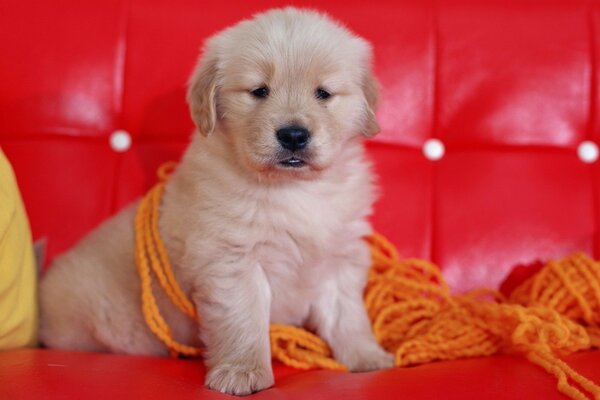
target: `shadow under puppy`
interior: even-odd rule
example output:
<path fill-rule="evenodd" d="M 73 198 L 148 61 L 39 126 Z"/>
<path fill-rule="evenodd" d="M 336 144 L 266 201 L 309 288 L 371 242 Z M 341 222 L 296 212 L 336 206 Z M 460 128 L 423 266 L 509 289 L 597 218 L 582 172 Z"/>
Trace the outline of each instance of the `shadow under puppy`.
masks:
<path fill-rule="evenodd" d="M 372 231 L 367 219 L 375 197 L 372 173 L 364 154 L 363 139 L 380 130 L 374 116 L 378 88 L 370 70 L 371 50 L 368 43 L 319 13 L 289 8 L 265 12 L 221 32 L 208 40 L 202 57 L 189 83 L 188 100 L 197 129 L 182 161 L 168 182 L 160 209 L 159 227 L 178 282 L 195 304 L 200 316 L 200 325 L 178 312 L 159 289 L 155 291 L 160 308 L 177 341 L 205 347 L 206 385 L 219 391 L 241 395 L 267 388 L 273 384 L 269 338 L 269 322 L 306 326 L 329 343 L 335 358 L 356 372 L 393 366 L 393 357 L 377 345 L 362 301 L 371 256 L 363 237 Z M 41 339 L 48 347 L 133 354 L 166 355 L 168 350 L 146 327 L 141 311 L 140 288 L 134 260 L 134 220 L 135 203 L 93 231 L 68 252 L 56 259 L 41 284 Z"/>

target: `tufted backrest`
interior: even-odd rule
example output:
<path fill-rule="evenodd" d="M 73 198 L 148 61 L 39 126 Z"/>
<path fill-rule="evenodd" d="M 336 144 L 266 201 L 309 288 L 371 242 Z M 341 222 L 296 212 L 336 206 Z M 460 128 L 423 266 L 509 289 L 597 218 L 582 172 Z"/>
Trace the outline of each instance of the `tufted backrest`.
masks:
<path fill-rule="evenodd" d="M 583 162 L 577 155 L 583 141 L 592 141 L 585 153 L 593 162 L 594 144 L 600 140 L 600 103 L 598 85 L 600 46 L 600 2 L 579 0 L 343 1 L 316 2 L 305 0 L 292 3 L 324 10 L 373 43 L 375 50 L 375 69 L 382 85 L 382 100 L 378 115 L 384 132 L 368 144 L 380 178 L 382 195 L 373 218 L 375 227 L 396 243 L 403 255 L 429 258 L 440 264 L 452 285 L 459 290 L 484 284 L 496 286 L 514 264 L 555 257 L 579 249 L 598 255 L 599 177 L 597 164 Z M 49 237 L 49 258 L 69 247 L 86 232 L 140 194 L 154 182 L 154 168 L 163 161 L 179 157 L 193 129 L 184 100 L 185 84 L 205 37 L 260 10 L 290 3 L 277 1 L 122 0 L 41 2 L 28 0 L 4 0 L 0 6 L 0 145 L 12 162 L 25 199 L 35 238 Z M 430 150 L 446 150 L 438 160 L 427 158 L 422 151 L 427 142 Z"/>

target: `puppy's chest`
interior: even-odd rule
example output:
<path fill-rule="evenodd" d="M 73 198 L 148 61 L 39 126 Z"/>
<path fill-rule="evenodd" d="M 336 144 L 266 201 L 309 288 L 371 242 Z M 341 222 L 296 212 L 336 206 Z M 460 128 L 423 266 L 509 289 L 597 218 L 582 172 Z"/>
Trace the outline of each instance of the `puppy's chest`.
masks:
<path fill-rule="evenodd" d="M 318 294 L 320 282 L 325 279 L 329 272 L 324 261 L 327 257 L 327 248 L 321 248 L 318 243 L 303 243 L 287 234 L 282 234 L 277 241 L 272 240 L 265 243 L 257 249 L 256 257 L 268 280 L 272 296 L 271 307 L 271 321 L 275 323 L 283 323 L 297 325 L 303 324 L 309 312 L 311 303 Z"/>
<path fill-rule="evenodd" d="M 333 271 L 327 261 L 331 253 L 336 247 L 336 243 L 343 235 L 345 223 L 341 219 L 338 213 L 327 204 L 321 204 L 299 201 L 298 203 L 278 204 L 271 203 L 256 214 L 252 224 L 262 234 L 257 236 L 258 240 L 254 248 L 255 256 L 268 278 L 272 294 L 271 317 L 272 322 L 294 324 L 298 325 L 303 323 L 309 312 L 311 302 L 316 297 L 320 283 Z"/>
<path fill-rule="evenodd" d="M 282 199 L 270 200 L 256 205 L 255 213 L 245 221 L 250 231 L 256 232 L 256 248 L 259 255 L 266 259 L 273 257 L 283 258 L 297 264 L 309 263 L 319 259 L 331 248 L 331 244 L 344 228 L 344 223 L 338 211 L 323 199 L 316 200 L 306 196 L 289 201 Z"/>

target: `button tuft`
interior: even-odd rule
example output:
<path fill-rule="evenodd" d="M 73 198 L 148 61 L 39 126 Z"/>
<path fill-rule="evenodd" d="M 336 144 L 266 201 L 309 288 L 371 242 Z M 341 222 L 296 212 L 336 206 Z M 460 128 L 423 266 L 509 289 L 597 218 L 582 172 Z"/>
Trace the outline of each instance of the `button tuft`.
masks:
<path fill-rule="evenodd" d="M 578 146 L 577 151 L 578 156 L 581 161 L 585 163 L 594 163 L 598 158 L 599 154 L 599 150 L 597 144 L 591 141 L 584 141 Z"/>
<path fill-rule="evenodd" d="M 115 130 L 110 136 L 109 140 L 110 146 L 114 151 L 119 153 L 127 151 L 131 146 L 132 142 L 131 135 L 127 131 L 123 130 Z"/>
<path fill-rule="evenodd" d="M 435 161 L 439 160 L 444 156 L 445 152 L 445 147 L 442 141 L 438 139 L 432 138 L 427 140 L 426 140 L 423 146 L 422 151 L 425 157 L 431 161 Z"/>

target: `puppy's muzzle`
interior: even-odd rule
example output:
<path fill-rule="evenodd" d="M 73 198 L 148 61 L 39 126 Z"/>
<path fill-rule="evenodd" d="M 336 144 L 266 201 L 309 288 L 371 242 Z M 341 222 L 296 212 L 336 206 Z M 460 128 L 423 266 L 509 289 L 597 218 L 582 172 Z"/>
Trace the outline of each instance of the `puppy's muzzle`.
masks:
<path fill-rule="evenodd" d="M 281 146 L 285 149 L 293 152 L 303 150 L 308 144 L 310 140 L 310 132 L 305 128 L 295 125 L 289 126 L 276 130 L 276 136 L 278 141 Z"/>

